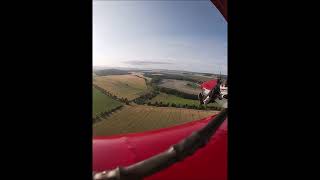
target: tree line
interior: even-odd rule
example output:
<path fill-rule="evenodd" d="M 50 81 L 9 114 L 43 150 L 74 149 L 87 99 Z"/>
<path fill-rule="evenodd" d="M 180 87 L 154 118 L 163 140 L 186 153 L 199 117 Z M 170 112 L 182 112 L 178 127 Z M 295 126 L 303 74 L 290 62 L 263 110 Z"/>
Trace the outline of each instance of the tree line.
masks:
<path fill-rule="evenodd" d="M 122 105 L 119 106 L 114 108 L 110 110 L 102 112 L 96 114 L 95 117 L 92 118 L 93 122 L 94 123 L 98 122 L 102 120 L 108 116 L 112 113 L 122 108 L 124 106 Z"/>
<path fill-rule="evenodd" d="M 145 104 L 146 101 L 149 100 L 150 100 L 159 94 L 159 92 L 157 91 L 152 91 L 150 92 L 145 94 L 140 96 L 140 97 L 137 98 L 132 101 L 140 105 Z"/>
<path fill-rule="evenodd" d="M 146 104 L 150 106 L 163 107 L 167 107 L 184 108 L 190 109 L 205 110 L 218 110 L 218 111 L 222 109 L 222 107 L 214 106 L 195 105 L 193 104 L 194 105 L 187 104 L 165 103 L 156 101 L 154 103 L 150 102 L 149 102 Z"/>

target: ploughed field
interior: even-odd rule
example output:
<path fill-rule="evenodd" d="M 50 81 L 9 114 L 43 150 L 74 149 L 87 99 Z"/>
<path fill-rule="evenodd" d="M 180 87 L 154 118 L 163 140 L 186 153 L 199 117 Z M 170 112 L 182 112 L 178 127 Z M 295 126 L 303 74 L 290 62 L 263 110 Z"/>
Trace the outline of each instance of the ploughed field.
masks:
<path fill-rule="evenodd" d="M 128 100 L 132 100 L 146 93 L 148 90 L 145 80 L 143 78 L 135 76 L 136 75 L 118 75 L 98 76 L 94 77 L 93 82 L 96 85 L 115 95 L 120 98 L 127 98 Z"/>
<path fill-rule="evenodd" d="M 113 113 L 108 117 L 97 123 L 93 124 L 93 136 L 100 136 L 121 134 L 130 133 L 140 132 L 162 128 L 169 127 L 180 124 L 186 123 L 194 120 L 198 120 L 209 116 L 218 113 L 218 111 L 206 111 L 202 110 L 188 109 L 168 107 L 159 107 L 140 105 L 130 105 L 124 107 L 120 110 Z"/>

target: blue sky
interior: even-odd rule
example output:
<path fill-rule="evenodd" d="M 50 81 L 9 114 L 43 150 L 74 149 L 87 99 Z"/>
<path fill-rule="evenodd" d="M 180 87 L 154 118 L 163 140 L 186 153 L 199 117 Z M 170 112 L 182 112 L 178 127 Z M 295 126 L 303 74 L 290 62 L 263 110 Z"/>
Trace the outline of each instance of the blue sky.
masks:
<path fill-rule="evenodd" d="M 184 70 L 198 72 L 219 73 L 227 74 L 227 24 L 223 17 L 209 0 L 205 1 L 107 1 L 93 1 L 93 66 L 126 67 L 146 69 L 146 68 L 159 69 Z"/>

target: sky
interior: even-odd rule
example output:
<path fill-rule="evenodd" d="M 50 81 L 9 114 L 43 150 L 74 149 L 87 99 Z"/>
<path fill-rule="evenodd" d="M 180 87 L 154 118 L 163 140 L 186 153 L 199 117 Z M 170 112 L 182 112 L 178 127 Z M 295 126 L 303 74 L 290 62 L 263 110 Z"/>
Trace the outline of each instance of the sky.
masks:
<path fill-rule="evenodd" d="M 165 1 L 161 0 L 157 1 L 116 1 L 109 0 L 105 1 L 93 1 L 93 66 L 123 67 L 145 69 L 158 69 L 183 70 L 196 72 L 217 73 L 227 74 L 227 23 L 220 13 L 209 0 L 195 1 Z"/>

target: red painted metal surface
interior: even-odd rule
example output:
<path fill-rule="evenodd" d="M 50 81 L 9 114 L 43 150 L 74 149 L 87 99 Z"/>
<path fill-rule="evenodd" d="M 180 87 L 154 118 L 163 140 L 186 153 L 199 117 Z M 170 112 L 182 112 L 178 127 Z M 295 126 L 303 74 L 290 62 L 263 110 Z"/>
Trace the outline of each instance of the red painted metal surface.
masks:
<path fill-rule="evenodd" d="M 228 21 L 228 16 L 226 15 L 228 15 L 227 11 L 228 7 L 227 9 L 227 4 L 228 0 L 211 0 L 211 1 L 220 12 L 227 21 Z"/>
<path fill-rule="evenodd" d="M 202 88 L 200 89 L 206 89 L 211 90 L 216 86 L 217 82 L 217 80 L 216 79 L 212 79 L 214 80 L 207 81 L 203 83 L 202 83 L 200 87 Z"/>
<path fill-rule="evenodd" d="M 206 118 L 181 125 L 157 130 L 131 134 L 103 137 L 95 137 L 93 140 L 93 171 L 99 171 L 116 168 L 118 166 L 126 166 L 139 161 L 143 160 L 166 150 L 172 145 L 177 143 L 195 131 L 206 125 L 213 116 L 211 116 Z M 227 180 L 227 121 L 225 121 L 218 130 L 205 147 L 198 150 L 196 153 L 182 161 L 175 164 L 166 169 L 146 178 L 146 180 L 172 180 L 182 179 L 187 180 Z"/>

